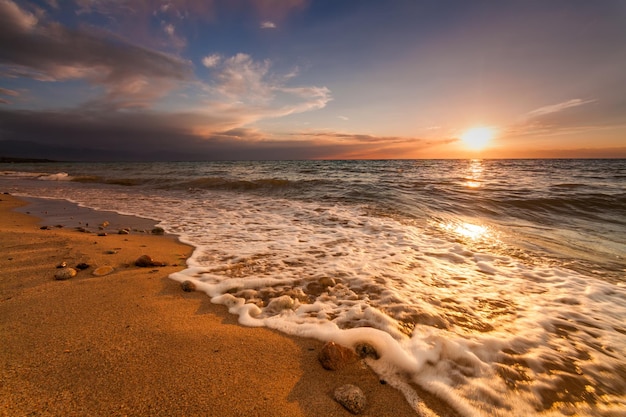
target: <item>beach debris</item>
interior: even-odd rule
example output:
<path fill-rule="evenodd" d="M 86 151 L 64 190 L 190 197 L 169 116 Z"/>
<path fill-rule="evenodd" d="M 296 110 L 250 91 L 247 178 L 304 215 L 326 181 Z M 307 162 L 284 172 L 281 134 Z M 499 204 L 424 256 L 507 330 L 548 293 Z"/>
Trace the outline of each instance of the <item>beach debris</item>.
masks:
<path fill-rule="evenodd" d="M 163 228 L 159 227 L 156 227 L 151 230 L 152 235 L 153 234 L 158 235 L 163 235 L 165 232 Z"/>
<path fill-rule="evenodd" d="M 111 266 L 103 266 L 95 269 L 92 273 L 92 275 L 97 276 L 102 276 L 107 275 L 113 272 L 114 272 L 114 268 Z"/>
<path fill-rule="evenodd" d="M 105 232 L 101 232 L 97 234 L 99 235 L 98 236 L 102 237 L 107 236 L 107 233 Z"/>
<path fill-rule="evenodd" d="M 358 356 L 363 359 L 368 357 L 376 360 L 380 357 L 378 353 L 374 347 L 367 343 L 360 343 L 355 346 L 355 350 Z"/>
<path fill-rule="evenodd" d="M 108 250 L 104 252 L 106 253 L 105 254 L 113 255 L 118 253 L 118 251 L 116 250 Z"/>
<path fill-rule="evenodd" d="M 78 263 L 75 268 L 79 270 L 83 270 L 89 268 L 90 264 L 89 266 L 87 263 Z"/>
<path fill-rule="evenodd" d="M 80 232 L 87 233 L 90 231 L 84 227 L 80 226 L 77 226 L 76 228 L 75 226 L 75 230 L 79 231 Z"/>
<path fill-rule="evenodd" d="M 196 285 L 192 281 L 186 280 L 181 283 L 181 287 L 183 291 L 188 292 L 192 292 L 196 290 Z"/>
<path fill-rule="evenodd" d="M 58 268 L 63 268 L 67 267 L 67 262 L 64 261 L 60 263 L 55 267 Z"/>
<path fill-rule="evenodd" d="M 42 226 L 41 225 L 40 230 L 51 230 L 51 227 L 49 226 Z"/>
<path fill-rule="evenodd" d="M 345 384 L 334 390 L 334 397 L 336 401 L 353 414 L 360 414 L 366 409 L 366 397 L 362 390 L 357 386 L 350 384 Z"/>
<path fill-rule="evenodd" d="M 76 276 L 77 272 L 74 268 L 68 267 L 60 269 L 54 274 L 54 278 L 57 280 L 66 280 Z"/>
<path fill-rule="evenodd" d="M 99 225 L 99 229 L 102 230 L 103 230 L 107 227 L 108 227 L 110 223 L 107 221 L 105 221 Z"/>
<path fill-rule="evenodd" d="M 318 355 L 318 359 L 323 368 L 331 371 L 338 370 L 346 366 L 347 364 L 355 362 L 357 360 L 357 356 L 353 350 L 351 349 L 331 341 L 325 344 Z"/>
<path fill-rule="evenodd" d="M 135 261 L 135 265 L 139 267 L 153 267 L 158 266 L 156 267 L 166 266 L 166 263 L 161 262 L 153 260 L 153 258 L 148 255 L 142 255 Z"/>
<path fill-rule="evenodd" d="M 118 234 L 122 235 L 126 235 L 130 234 L 130 229 L 126 228 L 125 228 L 118 230 Z"/>

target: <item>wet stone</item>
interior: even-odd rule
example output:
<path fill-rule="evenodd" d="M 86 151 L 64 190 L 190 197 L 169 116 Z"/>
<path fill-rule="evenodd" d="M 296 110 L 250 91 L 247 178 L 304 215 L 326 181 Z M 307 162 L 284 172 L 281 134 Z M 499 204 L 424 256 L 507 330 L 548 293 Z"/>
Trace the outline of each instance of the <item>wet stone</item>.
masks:
<path fill-rule="evenodd" d="M 346 384 L 336 389 L 334 393 L 334 397 L 336 401 L 353 414 L 360 414 L 366 409 L 366 397 L 362 390 L 357 386 L 350 384 Z"/>
<path fill-rule="evenodd" d="M 83 270 L 89 268 L 89 265 L 86 263 L 78 263 L 75 268 L 79 270 Z"/>
<path fill-rule="evenodd" d="M 166 266 L 166 264 L 165 263 L 153 260 L 149 255 L 142 255 L 135 261 L 135 265 L 139 267 L 149 267 L 162 266 Z"/>
<path fill-rule="evenodd" d="M 159 227 L 156 227 L 152 229 L 151 233 L 157 235 L 163 235 L 165 232 L 163 228 Z"/>
<path fill-rule="evenodd" d="M 183 291 L 188 292 L 192 292 L 196 290 L 196 286 L 192 281 L 186 280 L 181 283 L 181 287 Z"/>
<path fill-rule="evenodd" d="M 111 266 L 103 266 L 95 269 L 92 273 L 92 275 L 97 276 L 102 276 L 107 275 L 113 272 L 114 272 L 114 268 Z"/>
<path fill-rule="evenodd" d="M 380 357 L 374 347 L 366 343 L 361 343 L 356 345 L 355 350 L 358 356 L 362 358 L 368 358 L 368 357 L 376 360 Z"/>
<path fill-rule="evenodd" d="M 63 269 L 59 269 L 54 275 L 55 280 L 66 280 L 76 276 L 77 272 L 74 268 L 61 268 Z"/>
<path fill-rule="evenodd" d="M 353 363 L 357 360 L 357 356 L 353 350 L 333 342 L 327 342 L 322 348 L 318 356 L 318 359 L 323 368 L 329 370 L 338 370 L 351 363 Z"/>

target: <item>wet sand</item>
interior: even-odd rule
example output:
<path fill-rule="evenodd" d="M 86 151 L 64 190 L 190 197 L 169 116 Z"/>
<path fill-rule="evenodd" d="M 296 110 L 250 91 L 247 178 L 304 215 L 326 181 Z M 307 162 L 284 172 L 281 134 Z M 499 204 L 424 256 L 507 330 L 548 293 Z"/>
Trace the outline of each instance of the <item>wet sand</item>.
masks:
<path fill-rule="evenodd" d="M 0 194 L 0 393 L 0 416 L 351 416 L 331 395 L 335 388 L 347 383 L 358 385 L 367 394 L 368 406 L 363 416 L 417 416 L 399 391 L 380 383 L 376 375 L 360 361 L 339 371 L 326 371 L 316 359 L 323 343 L 315 340 L 290 337 L 268 329 L 243 327 L 221 306 L 212 304 L 204 293 L 186 293 L 167 275 L 183 268 L 193 249 L 172 237 L 139 232 L 119 236 L 115 227 L 128 223 L 129 228 L 143 230 L 147 220 L 93 211 L 67 214 L 66 209 L 32 205 L 12 196 Z M 56 266 L 63 261 L 72 267 L 84 261 L 91 266 L 67 281 L 54 280 Z M 74 230 L 74 225 L 89 223 L 91 228 L 105 221 L 110 222 L 107 236 L 98 236 L 97 229 L 87 233 Z M 169 266 L 142 268 L 134 266 L 134 260 L 145 253 Z M 116 269 L 111 275 L 97 277 L 92 274 L 94 268 L 107 265 Z M 443 416 L 451 411 L 434 399 L 424 398 Z M 36 216 L 46 216 L 42 223 L 53 227 L 41 231 L 42 220 Z M 54 212 L 59 210 L 63 218 L 54 218 Z"/>

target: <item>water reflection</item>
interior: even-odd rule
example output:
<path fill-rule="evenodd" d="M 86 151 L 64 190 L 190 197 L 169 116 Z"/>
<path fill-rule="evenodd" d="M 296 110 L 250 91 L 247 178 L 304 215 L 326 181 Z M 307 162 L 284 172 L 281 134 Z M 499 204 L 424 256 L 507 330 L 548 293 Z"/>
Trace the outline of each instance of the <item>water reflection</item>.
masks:
<path fill-rule="evenodd" d="M 465 222 L 451 222 L 441 224 L 441 227 L 448 232 L 450 232 L 460 237 L 473 240 L 484 239 L 490 237 L 490 232 L 488 227 L 481 225 L 474 224 Z"/>
<path fill-rule="evenodd" d="M 481 181 L 483 174 L 483 161 L 479 159 L 474 159 L 469 161 L 469 165 L 467 173 L 465 179 L 464 185 L 469 188 L 478 188 L 482 186 L 482 181 Z"/>

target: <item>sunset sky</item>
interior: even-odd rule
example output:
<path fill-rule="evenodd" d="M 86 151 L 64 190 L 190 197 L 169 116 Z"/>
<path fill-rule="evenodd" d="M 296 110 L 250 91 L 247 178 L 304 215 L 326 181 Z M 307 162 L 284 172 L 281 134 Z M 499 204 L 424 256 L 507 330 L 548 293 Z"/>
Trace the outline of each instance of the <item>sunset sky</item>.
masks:
<path fill-rule="evenodd" d="M 626 0 L 489 1 L 455 0 L 55 0 L 28 1 L 0 0 L 0 155 L 90 160 L 165 160 L 262 159 L 626 157 Z M 473 127 L 490 134 L 473 144 L 467 141 Z"/>

